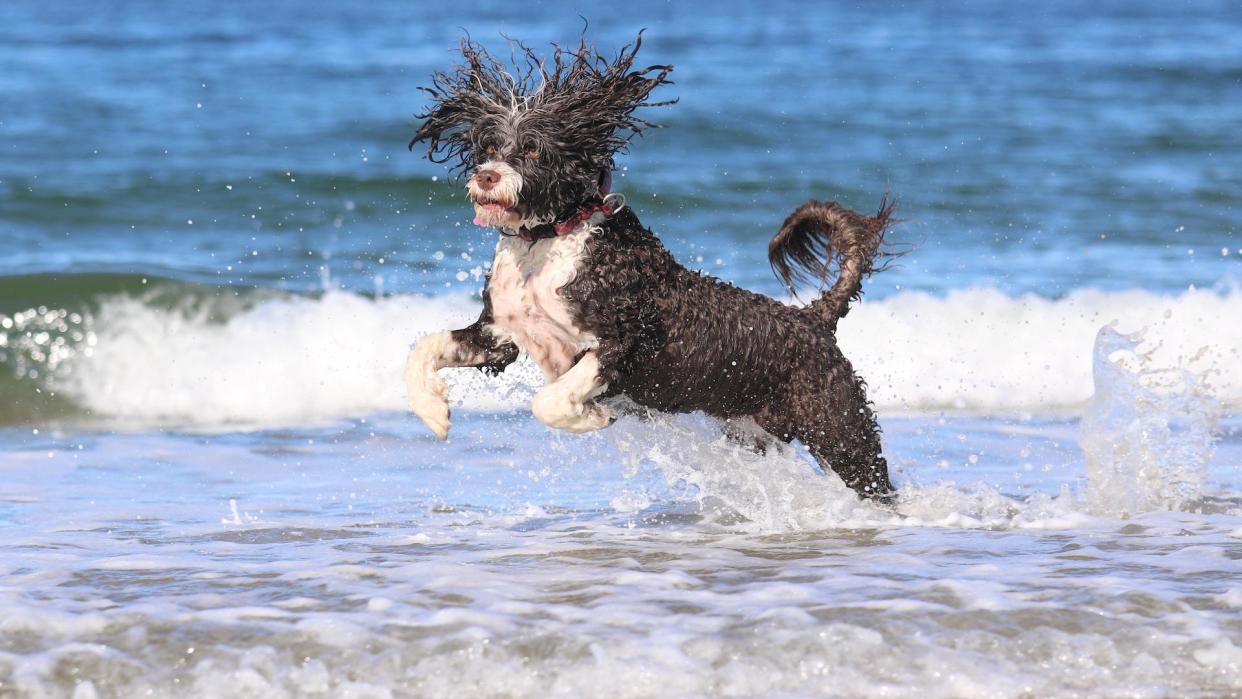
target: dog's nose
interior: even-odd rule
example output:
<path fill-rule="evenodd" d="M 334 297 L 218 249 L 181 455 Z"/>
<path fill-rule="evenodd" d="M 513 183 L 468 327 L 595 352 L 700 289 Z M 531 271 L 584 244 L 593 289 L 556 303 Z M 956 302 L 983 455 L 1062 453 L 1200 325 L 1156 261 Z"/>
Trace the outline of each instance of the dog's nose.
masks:
<path fill-rule="evenodd" d="M 475 174 L 475 179 L 479 187 L 485 191 L 491 190 L 500 181 L 500 174 L 492 170 L 480 170 Z"/>

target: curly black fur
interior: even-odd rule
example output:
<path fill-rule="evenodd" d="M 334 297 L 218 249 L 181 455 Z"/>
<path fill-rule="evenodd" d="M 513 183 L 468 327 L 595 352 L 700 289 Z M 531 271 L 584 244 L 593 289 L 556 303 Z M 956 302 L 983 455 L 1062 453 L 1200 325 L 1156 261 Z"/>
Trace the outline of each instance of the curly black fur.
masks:
<path fill-rule="evenodd" d="M 601 385 L 608 384 L 604 396 L 623 394 L 639 404 L 661 411 L 701 411 L 726 420 L 748 416 L 776 439 L 802 441 L 820 463 L 865 497 L 888 498 L 893 492 L 880 442 L 880 431 L 860 380 L 834 339 L 836 323 L 861 292 L 861 279 L 872 272 L 893 208 L 885 202 L 874 217 L 863 216 L 837 204 L 812 201 L 795 210 L 773 240 L 768 253 L 775 272 L 789 286 L 802 275 L 826 281 L 836 268 L 836 282 L 821 298 L 805 308 L 790 306 L 682 267 L 629 209 L 619 209 L 591 233 L 575 276 L 558 292 L 572 310 L 573 322 L 595 338 Z M 610 62 L 583 44 L 574 52 L 556 47 L 551 68 L 544 67 L 524 48 L 525 70 L 515 79 L 473 42 L 462 43 L 467 64 L 451 74 L 438 73 L 430 93 L 437 102 L 414 141 L 429 140 L 431 158 L 456 159 L 467 169 L 502 161 L 522 174 L 522 206 L 563 219 L 568 212 L 599 200 L 598 171 L 612 167 L 612 155 L 648 123 L 632 115 L 635 108 L 667 103 L 647 101 L 651 90 L 667 81 L 668 65 L 631 70 L 639 41 Z M 498 372 L 518 356 L 519 347 L 491 333 L 493 291 L 489 280 L 479 321 L 451 334 L 467 364 Z M 524 158 L 525 138 L 539 145 L 540 158 Z"/>
<path fill-rule="evenodd" d="M 838 347 L 833 331 L 835 320 L 816 307 L 797 308 L 682 267 L 628 208 L 611 218 L 589 244 L 589 264 L 562 292 L 579 306 L 580 322 L 599 336 L 602 379 L 609 384 L 608 395 L 623 394 L 641 405 L 668 412 L 701 411 L 724 419 L 751 416 L 762 429 L 783 440 L 799 439 L 820 462 L 862 495 L 888 495 L 893 489 L 881 450 L 878 424 L 865 395 L 864 385 Z M 859 217 L 869 229 L 882 232 L 883 220 Z"/>

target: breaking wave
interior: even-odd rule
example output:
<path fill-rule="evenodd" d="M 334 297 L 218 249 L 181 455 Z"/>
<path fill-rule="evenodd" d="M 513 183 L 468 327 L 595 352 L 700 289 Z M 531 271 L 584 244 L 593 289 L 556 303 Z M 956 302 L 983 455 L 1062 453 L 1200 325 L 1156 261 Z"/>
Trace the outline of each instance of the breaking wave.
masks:
<path fill-rule="evenodd" d="M 478 311 L 478 300 L 466 294 L 435 296 L 376 296 L 334 290 L 312 297 L 252 289 L 242 291 L 159 280 L 149 285 L 114 281 L 94 297 L 80 288 L 71 296 L 21 310 L 0 309 L 0 420 L 13 423 L 57 413 L 141 424 L 230 425 L 288 424 L 404 409 L 402 367 L 409 344 L 422 334 L 469 323 Z M 1190 290 L 1177 295 L 1079 290 L 1057 299 L 977 288 L 935 295 L 911 291 L 859 304 L 840 326 L 839 337 L 881 413 L 964 412 L 982 414 L 1027 414 L 1082 410 L 1092 394 L 1092 346 L 1099 328 L 1113 322 L 1126 333 L 1144 329 L 1155 362 L 1186 367 L 1205 377 L 1206 391 L 1230 411 L 1242 405 L 1242 327 L 1222 319 L 1242 317 L 1242 291 Z M 525 360 L 494 380 L 470 370 L 446 371 L 458 407 L 470 410 L 509 410 L 524 407 L 542 376 Z"/>

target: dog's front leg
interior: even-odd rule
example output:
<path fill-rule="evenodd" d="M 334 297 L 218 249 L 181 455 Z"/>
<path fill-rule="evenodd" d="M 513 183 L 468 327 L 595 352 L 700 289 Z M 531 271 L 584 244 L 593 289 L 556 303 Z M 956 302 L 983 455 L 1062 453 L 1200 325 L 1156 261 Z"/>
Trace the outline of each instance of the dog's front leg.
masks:
<path fill-rule="evenodd" d="M 532 411 L 536 418 L 549 427 L 572 432 L 589 432 L 609 426 L 616 419 L 610 412 L 591 401 L 609 388 L 600 376 L 600 365 L 596 352 L 586 352 L 571 369 L 537 392 L 532 400 Z"/>
<path fill-rule="evenodd" d="M 405 377 L 410 408 L 439 439 L 445 440 L 451 425 L 446 383 L 437 374 L 438 369 L 450 367 L 478 367 L 498 373 L 517 358 L 518 350 L 511 342 L 496 342 L 481 322 L 460 330 L 438 333 L 424 337 L 413 347 L 407 358 Z"/>

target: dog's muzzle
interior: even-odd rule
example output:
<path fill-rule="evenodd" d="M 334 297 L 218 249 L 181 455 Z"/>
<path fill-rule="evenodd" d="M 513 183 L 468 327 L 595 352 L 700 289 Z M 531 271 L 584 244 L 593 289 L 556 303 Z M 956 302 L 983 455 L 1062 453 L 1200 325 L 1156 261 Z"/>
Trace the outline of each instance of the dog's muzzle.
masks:
<path fill-rule="evenodd" d="M 475 224 L 496 227 L 517 225 L 523 218 L 517 209 L 519 196 L 522 186 L 522 179 L 519 173 L 506 163 L 493 161 L 481 165 L 467 183 L 467 189 L 476 211 Z"/>

